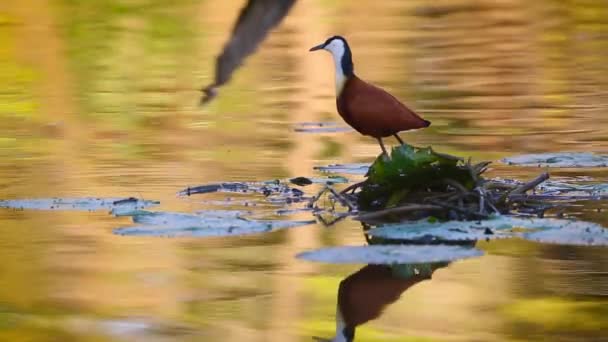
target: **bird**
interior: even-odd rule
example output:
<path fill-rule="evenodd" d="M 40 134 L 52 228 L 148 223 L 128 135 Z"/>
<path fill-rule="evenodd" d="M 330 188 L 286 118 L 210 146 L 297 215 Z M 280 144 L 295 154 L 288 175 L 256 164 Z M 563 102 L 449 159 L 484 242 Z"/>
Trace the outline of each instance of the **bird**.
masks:
<path fill-rule="evenodd" d="M 406 290 L 423 281 L 430 280 L 435 270 L 448 266 L 449 262 L 411 265 L 367 265 L 341 281 L 338 288 L 336 314 L 336 334 L 332 339 L 316 338 L 321 342 L 354 342 L 355 334 L 357 327 L 379 317 L 386 307 L 397 301 Z M 400 274 L 398 269 L 413 268 L 414 272 L 407 275 Z"/>
<path fill-rule="evenodd" d="M 382 150 L 383 154 L 388 156 L 382 138 L 394 136 L 400 144 L 404 145 L 403 140 L 399 137 L 398 132 L 429 127 L 431 122 L 422 118 L 392 95 L 384 90 L 361 79 L 355 75 L 351 49 L 346 39 L 341 36 L 332 36 L 323 43 L 313 47 L 308 51 L 326 50 L 332 54 L 335 66 L 336 103 L 338 112 L 345 122 L 361 134 L 376 138 Z"/>

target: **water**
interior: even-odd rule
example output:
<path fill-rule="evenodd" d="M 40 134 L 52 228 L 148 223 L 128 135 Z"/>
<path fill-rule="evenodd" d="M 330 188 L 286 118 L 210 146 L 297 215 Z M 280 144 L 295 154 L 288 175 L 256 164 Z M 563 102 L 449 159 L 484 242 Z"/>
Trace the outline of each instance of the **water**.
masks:
<path fill-rule="evenodd" d="M 313 166 L 371 162 L 380 150 L 373 140 L 351 132 L 297 132 L 304 123 L 342 123 L 335 112 L 333 73 L 330 56 L 306 51 L 335 33 L 347 36 L 353 49 L 356 74 L 391 91 L 434 123 L 430 128 L 402 135 L 407 142 L 481 160 L 497 160 L 514 154 L 562 151 L 608 153 L 608 5 L 600 1 L 565 2 L 483 1 L 347 1 L 325 2 L 299 1 L 206 108 L 197 107 L 200 87 L 213 81 L 215 59 L 227 40 L 244 2 L 179 0 L 169 7 L 162 1 L 56 1 L 10 0 L 0 3 L 0 181 L 1 199 L 67 197 L 134 197 L 161 201 L 160 210 L 190 212 L 206 209 L 242 209 L 239 195 L 215 194 L 177 198 L 178 190 L 208 182 L 253 181 L 302 176 L 322 176 Z M 118 236 L 111 231 L 130 224 L 129 217 L 113 217 L 104 212 L 1 210 L 0 217 L 0 341 L 310 341 L 312 336 L 333 337 L 336 298 L 339 282 L 364 265 L 338 266 L 312 263 L 294 258 L 300 252 L 325 246 L 365 244 L 359 224 L 345 219 L 329 229 L 318 225 L 242 237 L 198 239 Z M 435 271 L 433 278 L 407 289 L 380 317 L 357 328 L 357 340 L 491 341 L 552 340 L 579 341 L 608 340 L 608 262 L 605 249 L 534 244 L 516 239 L 478 243 L 486 256 L 456 262 Z M 586 176 L 593 182 L 608 182 L 608 168 L 551 169 L 552 178 Z M 495 164 L 489 174 L 529 180 L 542 169 Z M 608 227 L 608 216 L 593 203 L 577 207 L 571 213 Z M 311 219 L 305 211 L 288 217 L 292 219 Z M 259 197 L 262 210 L 273 210 Z"/>

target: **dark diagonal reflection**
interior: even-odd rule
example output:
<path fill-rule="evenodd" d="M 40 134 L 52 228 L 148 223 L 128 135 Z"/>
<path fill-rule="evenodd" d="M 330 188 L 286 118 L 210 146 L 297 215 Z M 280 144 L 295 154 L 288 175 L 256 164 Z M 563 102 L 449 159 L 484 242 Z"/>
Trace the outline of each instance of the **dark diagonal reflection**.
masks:
<path fill-rule="evenodd" d="M 361 325 L 380 316 L 387 306 L 397 301 L 404 292 L 411 287 L 423 281 L 431 279 L 433 273 L 438 269 L 446 267 L 451 263 L 448 262 L 440 262 L 436 263 L 387 265 L 367 265 L 341 281 L 338 291 L 336 315 L 336 335 L 332 340 L 322 339 L 318 341 L 339 342 L 354 341 L 356 328 Z"/>
<path fill-rule="evenodd" d="M 233 72 L 241 65 L 244 59 L 255 51 L 257 47 L 265 38 L 269 30 L 280 23 L 280 22 L 287 14 L 296 0 L 249 0 L 245 7 L 243 8 L 233 29 L 230 39 L 226 44 L 221 54 L 216 61 L 216 69 L 214 82 L 201 90 L 204 94 L 201 100 L 201 106 L 212 100 L 218 93 L 218 88 L 229 81 Z"/>

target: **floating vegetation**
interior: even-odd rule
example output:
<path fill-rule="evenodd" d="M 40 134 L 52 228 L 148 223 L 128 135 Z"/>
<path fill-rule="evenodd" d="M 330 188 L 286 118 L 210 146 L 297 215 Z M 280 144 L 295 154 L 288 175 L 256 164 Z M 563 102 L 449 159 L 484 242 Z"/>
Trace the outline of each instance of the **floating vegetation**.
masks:
<path fill-rule="evenodd" d="M 326 133 L 347 132 L 354 130 L 348 126 L 341 124 L 333 122 L 306 122 L 300 123 L 295 125 L 294 130 L 295 132 L 310 133 Z"/>
<path fill-rule="evenodd" d="M 329 185 L 310 200 L 310 206 L 316 208 L 321 194 L 328 193 L 332 210 L 337 205 L 348 209 L 348 213 L 361 222 L 371 243 L 393 242 L 420 244 L 445 244 L 516 237 L 541 242 L 577 245 L 606 245 L 606 229 L 594 223 L 555 219 L 543 219 L 548 211 L 560 217 L 562 211 L 574 201 L 604 199 L 606 188 L 600 184 L 574 185 L 548 181 L 549 173 L 542 173 L 528 182 L 497 179 L 487 179 L 482 176 L 489 166 L 488 162 L 473 164 L 460 158 L 435 152 L 430 148 L 420 148 L 404 145 L 393 149 L 390 157 L 380 155 L 371 166 L 364 181 L 349 186 L 339 193 Z"/>
<path fill-rule="evenodd" d="M 335 173 L 357 175 L 364 175 L 368 172 L 370 165 L 366 163 L 353 163 L 351 164 L 333 164 L 325 166 L 320 166 L 314 167 L 314 169 L 322 172 Z"/>
<path fill-rule="evenodd" d="M 600 155 L 588 152 L 582 152 L 578 153 L 572 152 L 562 152 L 560 153 L 550 153 L 530 154 L 513 156 L 502 159 L 502 162 L 511 165 L 542 167 L 574 168 L 585 167 L 608 167 L 608 155 Z"/>
<path fill-rule="evenodd" d="M 22 210 L 56 210 L 63 211 L 67 210 L 76 211 L 85 211 L 110 210 L 116 213 L 122 212 L 126 212 L 143 209 L 161 204 L 157 201 L 138 199 L 133 197 L 123 198 L 94 198 L 52 198 L 30 199 L 0 200 L 0 208 L 6 208 Z"/>
<path fill-rule="evenodd" d="M 538 242 L 574 245 L 597 245 L 608 246 L 608 230 L 597 224 L 588 222 L 558 219 L 527 218 L 508 216 L 494 216 L 489 219 L 481 221 L 452 221 L 442 222 L 423 220 L 384 225 L 368 230 L 367 233 L 373 237 L 417 243 L 444 243 L 448 241 L 467 241 L 486 240 L 504 238 L 521 238 Z"/>
<path fill-rule="evenodd" d="M 324 184 L 331 185 L 335 184 L 348 183 L 348 179 L 344 177 L 336 175 L 332 175 L 323 178 L 305 177 L 297 177 L 289 179 L 290 183 L 300 186 L 306 186 L 312 184 Z"/>
<path fill-rule="evenodd" d="M 120 235 L 139 236 L 184 237 L 215 237 L 245 235 L 270 232 L 282 229 L 297 227 L 315 223 L 315 220 L 302 221 L 250 219 L 246 217 L 250 212 L 215 210 L 197 212 L 193 214 L 169 212 L 160 212 L 140 211 L 131 214 L 134 223 L 139 224 L 131 227 L 118 228 L 113 232 Z"/>
<path fill-rule="evenodd" d="M 450 261 L 481 256 L 483 252 L 477 249 L 468 247 L 439 245 L 433 246 L 426 245 L 420 246 L 396 245 L 372 245 L 370 246 L 347 246 L 333 247 L 304 252 L 297 255 L 298 258 L 310 261 L 337 264 L 383 264 L 387 265 L 400 264 L 414 264 L 436 262 Z"/>
<path fill-rule="evenodd" d="M 196 194 L 203 194 L 219 192 L 241 194 L 260 194 L 266 197 L 270 202 L 285 203 L 300 202 L 304 197 L 304 192 L 289 185 L 289 181 L 272 180 L 263 182 L 230 182 L 207 184 L 193 187 L 189 187 L 179 192 L 178 195 L 183 196 L 190 196 Z M 309 179 L 306 180 L 301 176 L 299 181 L 303 184 L 306 183 L 312 184 L 314 182 Z"/>
<path fill-rule="evenodd" d="M 543 194 L 576 195 L 580 195 L 592 197 L 608 195 L 608 183 L 593 183 L 581 184 L 580 182 L 560 181 L 547 181 L 539 186 L 538 188 Z"/>

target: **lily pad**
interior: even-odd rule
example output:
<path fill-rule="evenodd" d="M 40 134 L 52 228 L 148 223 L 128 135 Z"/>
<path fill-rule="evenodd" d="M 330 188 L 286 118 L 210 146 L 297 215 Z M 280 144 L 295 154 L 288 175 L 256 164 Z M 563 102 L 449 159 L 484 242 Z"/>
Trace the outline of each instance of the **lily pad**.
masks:
<path fill-rule="evenodd" d="M 539 190 L 545 193 L 549 192 L 554 193 L 571 193 L 578 192 L 585 193 L 591 195 L 601 195 L 608 194 L 608 183 L 592 183 L 582 184 L 573 182 L 557 181 L 548 181 L 539 186 Z"/>
<path fill-rule="evenodd" d="M 511 230 L 514 226 L 500 219 L 496 219 L 481 221 L 450 221 L 439 223 L 428 222 L 427 219 L 417 221 L 395 224 L 388 224 L 370 230 L 366 233 L 372 236 L 390 239 L 423 242 L 431 243 L 441 241 L 471 241 L 488 239 L 511 238 L 514 236 Z"/>
<path fill-rule="evenodd" d="M 543 243 L 569 245 L 592 246 L 608 246 L 608 229 L 606 229 L 601 226 L 588 222 L 566 221 L 568 222 L 558 229 L 541 230 L 539 231 L 524 233 L 523 237 L 528 240 Z"/>
<path fill-rule="evenodd" d="M 329 133 L 344 132 L 348 132 L 353 130 L 352 128 L 339 123 L 331 122 L 306 122 L 300 123 L 295 125 L 294 130 L 295 132 L 308 133 Z"/>
<path fill-rule="evenodd" d="M 204 211 L 193 214 L 181 213 L 140 211 L 133 214 L 133 221 L 140 225 L 115 229 L 114 233 L 121 235 L 148 236 L 189 237 L 210 237 L 244 235 L 268 232 L 311 224 L 316 222 L 314 220 L 302 221 L 274 220 L 264 220 L 250 219 L 243 216 L 249 213 L 244 212 L 216 210 L 212 211 Z"/>
<path fill-rule="evenodd" d="M 575 168 L 580 167 L 608 167 L 608 155 L 601 155 L 588 152 L 574 153 L 576 152 L 561 152 L 559 153 L 550 153 L 530 154 L 513 156 L 502 159 L 502 162 L 511 165 L 543 167 Z"/>
<path fill-rule="evenodd" d="M 507 216 L 495 216 L 490 219 L 481 221 L 464 221 L 430 222 L 423 220 L 404 223 L 384 225 L 380 227 L 372 229 L 367 232 L 371 236 L 389 239 L 398 240 L 426 242 L 449 241 L 471 241 L 485 239 L 512 238 L 524 238 L 532 241 L 574 245 L 601 245 L 608 246 L 608 230 L 597 224 L 589 222 L 558 219 L 527 218 Z"/>
<path fill-rule="evenodd" d="M 52 198 L 30 199 L 0 200 L 0 208 L 22 209 L 35 210 L 55 210 L 66 211 L 64 210 L 79 211 L 111 210 L 114 212 L 125 212 L 142 209 L 158 205 L 160 202 L 156 201 L 139 199 L 132 197 L 127 198 Z"/>
<path fill-rule="evenodd" d="M 437 262 L 449 261 L 482 256 L 483 252 L 477 249 L 458 246 L 453 246 L 437 245 L 431 246 L 425 245 L 419 246 L 397 245 L 373 245 L 371 246 L 351 246 L 333 247 L 304 252 L 297 255 L 298 258 L 310 261 L 337 264 L 403 264 Z"/>
<path fill-rule="evenodd" d="M 364 175 L 368 172 L 370 165 L 366 163 L 354 163 L 350 164 L 333 164 L 325 166 L 317 166 L 313 168 L 319 171 L 331 173 L 349 174 L 356 175 Z"/>

